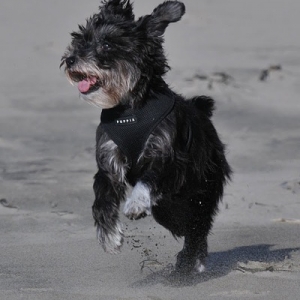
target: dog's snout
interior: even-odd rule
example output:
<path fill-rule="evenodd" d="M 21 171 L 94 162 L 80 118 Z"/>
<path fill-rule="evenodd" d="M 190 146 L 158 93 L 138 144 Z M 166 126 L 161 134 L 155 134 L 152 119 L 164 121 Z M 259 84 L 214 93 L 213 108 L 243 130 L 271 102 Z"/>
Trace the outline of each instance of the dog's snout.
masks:
<path fill-rule="evenodd" d="M 74 64 L 76 60 L 75 56 L 71 56 L 67 58 L 66 61 L 67 66 L 70 67 L 73 65 L 74 65 Z"/>

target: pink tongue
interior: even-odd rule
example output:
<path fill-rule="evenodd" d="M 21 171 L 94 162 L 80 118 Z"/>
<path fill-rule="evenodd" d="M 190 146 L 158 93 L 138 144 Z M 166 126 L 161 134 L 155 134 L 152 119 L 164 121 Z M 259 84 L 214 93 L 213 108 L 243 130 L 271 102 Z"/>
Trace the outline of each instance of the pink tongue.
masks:
<path fill-rule="evenodd" d="M 90 77 L 92 78 L 87 78 L 83 80 L 78 83 L 78 88 L 81 93 L 84 93 L 88 91 L 91 87 L 91 86 L 95 84 L 97 80 L 95 77 Z"/>

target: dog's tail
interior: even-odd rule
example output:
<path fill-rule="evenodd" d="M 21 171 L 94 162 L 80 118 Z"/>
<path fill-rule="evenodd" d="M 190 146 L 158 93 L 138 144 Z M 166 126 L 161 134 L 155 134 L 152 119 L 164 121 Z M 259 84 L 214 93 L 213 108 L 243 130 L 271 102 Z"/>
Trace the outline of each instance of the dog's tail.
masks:
<path fill-rule="evenodd" d="M 208 117 L 212 117 L 214 109 L 215 109 L 214 101 L 212 98 L 205 96 L 199 96 L 192 98 L 191 101 L 194 106 L 202 112 Z"/>

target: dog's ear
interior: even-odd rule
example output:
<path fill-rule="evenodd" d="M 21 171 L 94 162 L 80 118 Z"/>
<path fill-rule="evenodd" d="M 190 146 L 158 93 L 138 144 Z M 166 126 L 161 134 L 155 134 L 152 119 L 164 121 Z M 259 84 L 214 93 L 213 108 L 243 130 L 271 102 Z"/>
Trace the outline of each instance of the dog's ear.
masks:
<path fill-rule="evenodd" d="M 103 4 L 99 7 L 100 13 L 100 15 L 105 19 L 114 18 L 121 19 L 129 21 L 134 21 L 133 6 L 131 2 L 130 4 L 130 0 L 104 0 L 100 3 Z"/>
<path fill-rule="evenodd" d="M 182 2 L 176 1 L 166 1 L 155 8 L 151 15 L 144 16 L 137 21 L 138 26 L 146 27 L 148 33 L 154 36 L 161 36 L 164 34 L 165 30 L 170 23 L 179 21 L 185 12 L 185 6 Z"/>

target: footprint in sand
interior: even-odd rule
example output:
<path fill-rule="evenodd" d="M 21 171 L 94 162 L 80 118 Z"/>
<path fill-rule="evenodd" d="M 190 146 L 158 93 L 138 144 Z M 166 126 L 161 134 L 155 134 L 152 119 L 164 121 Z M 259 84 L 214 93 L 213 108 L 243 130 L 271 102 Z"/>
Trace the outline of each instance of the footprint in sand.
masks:
<path fill-rule="evenodd" d="M 285 189 L 290 191 L 295 194 L 300 194 L 300 179 L 297 179 L 288 181 L 282 183 L 281 186 Z"/>

